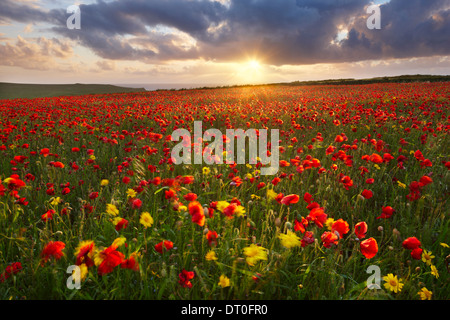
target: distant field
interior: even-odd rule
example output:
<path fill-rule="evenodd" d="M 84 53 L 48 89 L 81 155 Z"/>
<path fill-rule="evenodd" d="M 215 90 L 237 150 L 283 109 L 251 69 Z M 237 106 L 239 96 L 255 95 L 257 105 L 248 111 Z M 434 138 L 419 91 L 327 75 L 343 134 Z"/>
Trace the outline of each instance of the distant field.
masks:
<path fill-rule="evenodd" d="M 30 84 L 8 83 L 1 82 L 0 85 L 0 99 L 31 98 L 33 98 L 63 96 L 73 96 L 78 95 L 99 94 L 126 93 L 135 92 L 140 92 L 147 91 L 143 88 L 130 88 L 111 85 L 93 84 Z"/>

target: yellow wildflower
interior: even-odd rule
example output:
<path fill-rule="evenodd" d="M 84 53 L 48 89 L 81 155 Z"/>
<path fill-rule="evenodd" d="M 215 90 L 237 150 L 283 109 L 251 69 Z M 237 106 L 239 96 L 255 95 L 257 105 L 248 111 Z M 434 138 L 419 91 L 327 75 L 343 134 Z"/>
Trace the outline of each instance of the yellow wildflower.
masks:
<path fill-rule="evenodd" d="M 436 257 L 431 254 L 433 253 L 426 250 L 423 250 L 422 255 L 422 261 L 429 265 L 431 265 L 431 260 Z"/>
<path fill-rule="evenodd" d="M 106 213 L 111 214 L 109 215 L 117 216 L 119 213 L 119 211 L 115 205 L 111 204 L 107 204 L 106 207 Z"/>
<path fill-rule="evenodd" d="M 218 260 L 217 256 L 216 255 L 215 251 L 211 250 L 209 251 L 208 252 L 205 257 L 207 261 L 211 261 Z"/>
<path fill-rule="evenodd" d="M 419 297 L 420 295 L 421 300 L 431 300 L 432 294 L 432 292 L 428 290 L 428 289 L 424 287 L 424 288 L 420 289 L 422 290 L 418 292 Z"/>
<path fill-rule="evenodd" d="M 114 246 L 119 247 L 125 244 L 126 240 L 126 238 L 122 236 L 117 238 L 113 241 L 112 246 Z"/>
<path fill-rule="evenodd" d="M 331 231 L 332 227 L 332 226 L 335 221 L 334 219 L 330 217 L 331 218 L 328 218 L 325 222 L 325 226 L 326 224 L 327 229 Z"/>
<path fill-rule="evenodd" d="M 288 229 L 287 234 L 279 234 L 278 238 L 281 240 L 281 244 L 285 247 L 289 249 L 295 247 L 300 246 L 301 244 L 300 238 L 293 232 L 289 230 Z"/>
<path fill-rule="evenodd" d="M 137 194 L 135 190 L 131 189 L 128 189 L 126 193 L 127 193 L 127 198 L 132 198 L 136 197 Z"/>
<path fill-rule="evenodd" d="M 140 218 L 139 222 L 146 228 L 151 227 L 154 222 L 154 221 L 151 215 L 147 212 L 143 212 L 140 217 Z"/>
<path fill-rule="evenodd" d="M 433 265 L 431 265 L 431 274 L 435 276 L 437 278 L 439 278 L 439 274 L 437 268 Z"/>
<path fill-rule="evenodd" d="M 384 282 L 385 280 L 384 287 L 387 289 L 396 293 L 401 291 L 402 288 L 404 284 L 402 283 L 402 279 L 399 279 L 391 273 L 384 277 L 383 278 Z"/>
<path fill-rule="evenodd" d="M 218 285 L 223 288 L 231 286 L 230 285 L 230 279 L 224 275 L 222 274 L 219 279 L 219 281 Z"/>
<path fill-rule="evenodd" d="M 260 246 L 254 245 L 256 244 L 252 244 L 248 247 L 244 248 L 244 254 L 246 257 L 246 262 L 251 266 L 255 265 L 256 262 L 260 260 L 267 260 L 267 249 L 264 248 Z"/>

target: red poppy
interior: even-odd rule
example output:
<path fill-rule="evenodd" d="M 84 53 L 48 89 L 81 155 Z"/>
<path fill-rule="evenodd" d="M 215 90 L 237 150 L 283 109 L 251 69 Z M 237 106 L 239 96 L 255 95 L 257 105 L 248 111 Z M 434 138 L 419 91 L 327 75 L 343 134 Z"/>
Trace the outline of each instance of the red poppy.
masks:
<path fill-rule="evenodd" d="M 41 216 L 41 219 L 45 222 L 49 220 L 52 220 L 53 216 L 54 213 L 55 215 L 55 210 L 51 209 L 48 210 L 48 211 Z"/>
<path fill-rule="evenodd" d="M 308 221 L 312 221 L 313 222 L 320 228 L 322 228 L 327 218 L 327 214 L 324 212 L 323 208 L 319 207 L 311 210 L 309 214 L 306 218 Z"/>
<path fill-rule="evenodd" d="M 107 248 L 98 253 L 98 257 L 99 261 L 101 261 L 99 265 L 98 266 L 98 274 L 101 276 L 112 272 L 114 268 L 121 264 L 123 262 L 124 258 L 124 254 L 118 251 L 117 250 L 117 246 L 111 246 Z"/>
<path fill-rule="evenodd" d="M 123 218 L 122 217 L 115 226 L 115 230 L 118 231 L 120 231 L 122 229 L 126 229 L 128 226 L 128 222 L 129 224 L 128 220 L 127 220 Z"/>
<path fill-rule="evenodd" d="M 337 245 L 339 238 L 336 234 L 332 232 L 327 231 L 322 234 L 321 239 L 325 248 L 331 248 L 332 245 Z"/>
<path fill-rule="evenodd" d="M 361 194 L 365 199 L 369 199 L 373 196 L 373 192 L 370 190 L 364 189 L 362 193 Z"/>
<path fill-rule="evenodd" d="M 206 235 L 206 238 L 208 241 L 209 246 L 217 245 L 217 241 L 218 235 L 216 231 L 213 231 L 209 230 Z"/>
<path fill-rule="evenodd" d="M 413 250 L 421 246 L 421 242 L 415 237 L 410 237 L 406 239 L 405 239 L 402 244 L 403 248 L 410 250 Z"/>
<path fill-rule="evenodd" d="M 292 194 L 285 196 L 281 199 L 281 203 L 285 205 L 288 205 L 297 203 L 299 200 L 299 196 L 295 194 Z"/>
<path fill-rule="evenodd" d="M 91 192 L 89 195 L 89 197 L 91 200 L 97 198 L 98 196 L 98 192 Z"/>
<path fill-rule="evenodd" d="M 305 191 L 304 198 L 303 197 L 304 201 L 308 203 L 309 205 L 313 199 L 312 195 L 310 193 L 306 192 Z"/>
<path fill-rule="evenodd" d="M 50 154 L 50 150 L 47 148 L 43 148 L 42 150 L 41 148 L 40 155 L 44 155 L 42 156 L 46 157 Z"/>
<path fill-rule="evenodd" d="M 155 250 L 160 253 L 162 254 L 163 252 L 163 250 L 168 251 L 172 249 L 173 247 L 173 242 L 171 241 L 165 240 L 155 245 Z"/>
<path fill-rule="evenodd" d="M 130 198 L 129 202 L 130 202 L 131 207 L 134 209 L 139 209 L 142 205 L 142 201 L 140 199 L 136 198 Z"/>
<path fill-rule="evenodd" d="M 419 181 L 422 186 L 425 186 L 433 182 L 433 181 L 429 176 L 425 176 L 425 175 L 421 177 Z"/>
<path fill-rule="evenodd" d="M 363 241 L 361 241 L 360 246 L 361 252 L 367 259 L 371 259 L 372 258 L 377 254 L 378 250 L 378 246 L 377 242 L 374 238 L 370 238 Z"/>
<path fill-rule="evenodd" d="M 61 259 L 64 255 L 65 254 L 61 251 L 65 248 L 65 243 L 64 243 L 60 241 L 49 241 L 44 248 L 41 253 L 41 263 L 44 263 L 48 261 L 48 260 L 53 257 L 56 261 L 57 260 Z"/>
<path fill-rule="evenodd" d="M 349 232 L 349 224 L 345 221 L 342 219 L 337 219 L 332 225 L 331 232 L 335 233 L 336 232 L 338 233 L 341 238 L 346 234 Z"/>
<path fill-rule="evenodd" d="M 192 280 L 194 278 L 195 274 L 193 271 L 186 271 L 184 268 L 181 273 L 179 275 L 179 284 L 183 287 L 192 288 L 192 283 L 189 281 Z"/>
<path fill-rule="evenodd" d="M 340 180 L 340 181 L 344 186 L 346 190 L 350 190 L 348 189 L 353 186 L 353 180 L 348 176 L 343 176 Z"/>
<path fill-rule="evenodd" d="M 308 225 L 308 220 L 302 217 L 300 222 L 299 220 L 295 219 L 294 224 L 294 231 L 300 231 L 301 233 L 305 233 L 306 229 L 306 228 Z"/>
<path fill-rule="evenodd" d="M 418 248 L 413 249 L 411 252 L 411 257 L 416 260 L 420 260 L 422 256 L 423 249 L 418 247 Z"/>
<path fill-rule="evenodd" d="M 383 205 L 382 210 L 382 214 L 378 217 L 375 219 L 387 219 L 391 217 L 394 212 L 394 209 L 390 206 L 388 206 L 384 207 Z"/>
<path fill-rule="evenodd" d="M 129 258 L 125 260 L 120 264 L 121 268 L 125 269 L 129 269 L 135 271 L 139 271 L 139 265 L 136 260 L 134 255 L 132 254 Z"/>
<path fill-rule="evenodd" d="M 374 153 L 369 157 L 369 161 L 370 161 L 374 163 L 379 164 L 383 162 L 383 158 L 378 154 Z"/>
<path fill-rule="evenodd" d="M 301 241 L 301 246 L 304 247 L 309 244 L 313 243 L 314 241 L 314 233 L 311 231 L 306 231 L 303 236 L 303 237 Z"/>
<path fill-rule="evenodd" d="M 368 226 L 366 222 L 360 222 L 355 225 L 355 235 L 360 239 L 361 239 L 365 238 L 368 228 Z"/>
<path fill-rule="evenodd" d="M 205 222 L 205 219 L 204 210 L 200 203 L 197 201 L 193 201 L 189 203 L 188 208 L 189 213 L 191 216 L 192 222 L 198 224 L 199 226 L 203 226 Z"/>
<path fill-rule="evenodd" d="M 186 201 L 195 201 L 197 199 L 197 195 L 194 193 L 189 193 L 183 196 Z"/>

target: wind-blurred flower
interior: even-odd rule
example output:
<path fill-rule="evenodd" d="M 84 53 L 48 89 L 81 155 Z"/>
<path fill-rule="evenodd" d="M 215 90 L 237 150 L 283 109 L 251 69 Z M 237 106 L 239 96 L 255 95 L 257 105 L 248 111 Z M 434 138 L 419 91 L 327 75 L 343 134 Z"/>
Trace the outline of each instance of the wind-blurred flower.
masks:
<path fill-rule="evenodd" d="M 289 230 L 288 230 L 286 234 L 279 234 L 278 237 L 281 241 L 281 244 L 286 248 L 290 249 L 301 245 L 301 241 L 299 237 L 293 232 Z"/>
<path fill-rule="evenodd" d="M 246 261 L 250 266 L 254 266 L 257 261 L 262 260 L 267 260 L 267 249 L 264 248 L 260 246 L 254 245 L 256 244 L 252 244 L 249 246 L 244 248 L 243 250 L 244 254 L 246 257 Z"/>
<path fill-rule="evenodd" d="M 119 211 L 115 205 L 111 204 L 107 204 L 106 207 L 106 213 L 107 213 L 113 216 L 117 216 L 119 213 Z"/>

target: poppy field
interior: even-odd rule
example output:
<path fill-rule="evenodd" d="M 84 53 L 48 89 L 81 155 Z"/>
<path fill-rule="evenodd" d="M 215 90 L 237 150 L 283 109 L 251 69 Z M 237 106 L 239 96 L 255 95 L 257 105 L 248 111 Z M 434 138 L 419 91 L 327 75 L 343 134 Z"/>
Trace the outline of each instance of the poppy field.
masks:
<path fill-rule="evenodd" d="M 217 300 L 380 299 L 433 300 L 450 298 L 449 268 L 450 256 L 449 210 L 450 126 L 450 85 L 446 82 L 429 83 L 384 83 L 365 85 L 264 86 L 57 97 L 51 98 L 0 100 L 0 300 L 48 299 Z M 173 131 L 182 127 L 192 131 L 194 121 L 202 121 L 203 129 L 279 129 L 279 171 L 274 175 L 260 175 L 262 164 L 175 164 L 171 157 Z M 205 146 L 208 142 L 199 140 L 192 143 Z"/>

